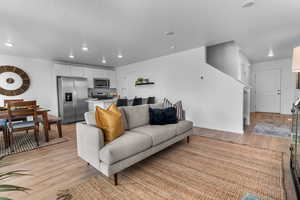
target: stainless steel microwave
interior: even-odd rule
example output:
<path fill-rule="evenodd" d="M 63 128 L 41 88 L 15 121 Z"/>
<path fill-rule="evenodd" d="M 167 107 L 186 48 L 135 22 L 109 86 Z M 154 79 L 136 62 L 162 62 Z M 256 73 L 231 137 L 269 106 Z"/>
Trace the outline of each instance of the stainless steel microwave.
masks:
<path fill-rule="evenodd" d="M 94 88 L 110 88 L 110 80 L 108 79 L 94 79 Z"/>

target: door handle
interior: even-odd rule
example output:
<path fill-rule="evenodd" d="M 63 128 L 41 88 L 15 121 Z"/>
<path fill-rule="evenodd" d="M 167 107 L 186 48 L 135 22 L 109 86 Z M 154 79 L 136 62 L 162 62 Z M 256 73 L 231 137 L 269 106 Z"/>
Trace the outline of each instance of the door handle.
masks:
<path fill-rule="evenodd" d="M 279 88 L 277 91 L 277 95 L 281 95 L 281 90 Z"/>

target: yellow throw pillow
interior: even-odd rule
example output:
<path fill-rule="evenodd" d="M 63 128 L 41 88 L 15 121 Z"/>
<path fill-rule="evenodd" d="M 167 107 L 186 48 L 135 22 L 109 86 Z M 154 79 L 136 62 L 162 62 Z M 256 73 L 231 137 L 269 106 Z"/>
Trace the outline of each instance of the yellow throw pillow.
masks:
<path fill-rule="evenodd" d="M 101 108 L 97 106 L 96 109 L 95 115 L 97 127 L 102 129 L 103 130 L 105 142 L 108 143 L 112 141 L 120 136 L 124 133 L 124 130 L 122 118 L 122 114 L 117 107 L 115 103 L 114 103 L 106 110 Z"/>

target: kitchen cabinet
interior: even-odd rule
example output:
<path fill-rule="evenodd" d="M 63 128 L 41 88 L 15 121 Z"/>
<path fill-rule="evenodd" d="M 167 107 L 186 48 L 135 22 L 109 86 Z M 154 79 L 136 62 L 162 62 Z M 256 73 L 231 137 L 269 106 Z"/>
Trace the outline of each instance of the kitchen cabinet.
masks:
<path fill-rule="evenodd" d="M 117 88 L 116 73 L 115 71 L 108 71 L 107 74 L 108 72 L 108 76 L 110 80 L 110 87 L 113 88 Z"/>
<path fill-rule="evenodd" d="M 93 82 L 94 78 L 100 78 L 110 79 L 110 84 L 112 89 L 117 87 L 116 78 L 116 72 L 113 70 L 97 69 L 84 67 L 76 66 L 61 64 L 55 64 L 55 76 L 61 76 L 78 77 L 87 78 L 88 82 L 88 86 L 89 88 L 93 88 L 94 87 L 94 83 Z"/>

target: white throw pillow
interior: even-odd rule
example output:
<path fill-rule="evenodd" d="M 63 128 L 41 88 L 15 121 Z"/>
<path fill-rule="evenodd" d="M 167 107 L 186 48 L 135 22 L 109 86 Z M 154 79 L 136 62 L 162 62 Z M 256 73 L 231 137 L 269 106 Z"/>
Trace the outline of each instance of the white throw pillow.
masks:
<path fill-rule="evenodd" d="M 84 115 L 85 120 L 87 124 L 92 126 L 96 126 L 95 113 L 95 111 L 89 111 L 91 112 L 86 112 Z"/>

